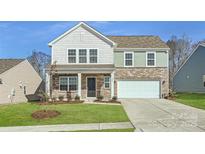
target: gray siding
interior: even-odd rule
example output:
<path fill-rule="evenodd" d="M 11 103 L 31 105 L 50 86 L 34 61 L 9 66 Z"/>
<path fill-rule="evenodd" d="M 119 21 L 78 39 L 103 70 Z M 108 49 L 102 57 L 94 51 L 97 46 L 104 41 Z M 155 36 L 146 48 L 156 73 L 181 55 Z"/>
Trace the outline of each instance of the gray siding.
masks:
<path fill-rule="evenodd" d="M 175 76 L 173 82 L 174 87 L 174 91 L 179 92 L 205 92 L 205 88 L 203 84 L 203 75 L 205 75 L 205 47 L 201 46 L 198 47 L 198 48 L 192 55 L 180 70 Z"/>
<path fill-rule="evenodd" d="M 109 44 L 98 37 L 92 33 L 81 26 L 79 27 L 68 34 L 64 37 L 60 39 L 60 40 L 53 44 L 52 49 L 52 62 L 57 61 L 57 64 L 68 64 L 67 53 L 68 48 L 97 48 L 98 50 L 98 63 L 103 64 L 113 64 L 113 49 Z"/>

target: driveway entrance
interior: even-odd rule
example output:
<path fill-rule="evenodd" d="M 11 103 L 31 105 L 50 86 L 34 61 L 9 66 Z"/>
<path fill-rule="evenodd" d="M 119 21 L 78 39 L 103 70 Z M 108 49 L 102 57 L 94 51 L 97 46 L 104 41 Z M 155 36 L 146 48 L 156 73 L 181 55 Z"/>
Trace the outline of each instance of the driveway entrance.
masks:
<path fill-rule="evenodd" d="M 200 109 L 198 109 L 168 100 L 162 99 L 121 99 L 122 104 L 130 120 L 135 127 L 136 131 L 155 132 L 190 132 L 188 131 L 198 132 L 205 131 L 205 111 Z"/>

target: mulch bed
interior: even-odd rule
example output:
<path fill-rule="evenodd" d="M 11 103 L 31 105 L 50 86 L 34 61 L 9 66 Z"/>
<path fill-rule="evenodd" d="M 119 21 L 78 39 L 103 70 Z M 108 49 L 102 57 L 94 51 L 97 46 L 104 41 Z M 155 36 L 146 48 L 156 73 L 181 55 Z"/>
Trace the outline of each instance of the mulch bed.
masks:
<path fill-rule="evenodd" d="M 121 102 L 116 100 L 117 101 L 113 100 L 106 101 L 100 100 L 94 100 L 94 102 L 99 103 L 116 103 L 114 104 L 118 103 L 116 104 L 121 104 Z"/>
<path fill-rule="evenodd" d="M 35 111 L 34 114 L 33 112 L 31 116 L 36 119 L 43 119 L 52 118 L 57 116 L 61 114 L 61 113 L 55 110 L 37 110 L 39 111 Z"/>
<path fill-rule="evenodd" d="M 35 104 L 42 105 L 53 105 L 66 104 L 80 104 L 84 102 L 85 101 L 71 101 L 65 102 L 61 101 L 63 102 L 40 102 Z"/>

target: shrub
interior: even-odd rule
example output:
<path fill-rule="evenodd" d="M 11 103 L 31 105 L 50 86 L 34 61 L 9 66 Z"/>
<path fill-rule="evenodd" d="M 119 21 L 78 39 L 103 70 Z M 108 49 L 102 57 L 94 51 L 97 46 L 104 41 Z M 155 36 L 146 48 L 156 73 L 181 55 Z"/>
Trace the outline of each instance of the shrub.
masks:
<path fill-rule="evenodd" d="M 61 95 L 58 97 L 61 102 L 64 98 L 64 97 L 65 96 Z"/>
<path fill-rule="evenodd" d="M 104 96 L 100 95 L 96 97 L 98 98 L 97 99 L 101 101 L 103 98 L 103 97 Z"/>
<path fill-rule="evenodd" d="M 117 101 L 117 96 L 113 96 L 112 99 L 113 101 Z"/>
<path fill-rule="evenodd" d="M 81 100 L 80 99 L 80 98 L 77 94 L 75 97 L 76 102 L 77 101 Z"/>

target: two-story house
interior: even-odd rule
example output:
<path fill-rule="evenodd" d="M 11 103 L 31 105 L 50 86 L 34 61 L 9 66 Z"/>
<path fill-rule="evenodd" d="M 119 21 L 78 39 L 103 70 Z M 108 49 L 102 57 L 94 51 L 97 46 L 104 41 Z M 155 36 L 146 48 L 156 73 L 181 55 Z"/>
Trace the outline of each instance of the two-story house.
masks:
<path fill-rule="evenodd" d="M 169 47 L 157 36 L 105 36 L 83 22 L 81 22 L 48 44 L 51 49 L 52 60 L 51 65 L 47 69 L 47 75 L 46 87 L 48 95 L 52 87 L 52 93 L 53 97 L 57 97 L 61 95 L 65 96 L 68 91 L 72 94 L 73 97 L 77 95 L 84 99 L 101 95 L 105 98 L 111 98 L 116 95 L 119 98 L 160 98 L 168 95 L 169 89 L 168 55 Z M 53 65 L 52 71 L 55 67 L 55 73 L 50 80 L 49 71 Z"/>

